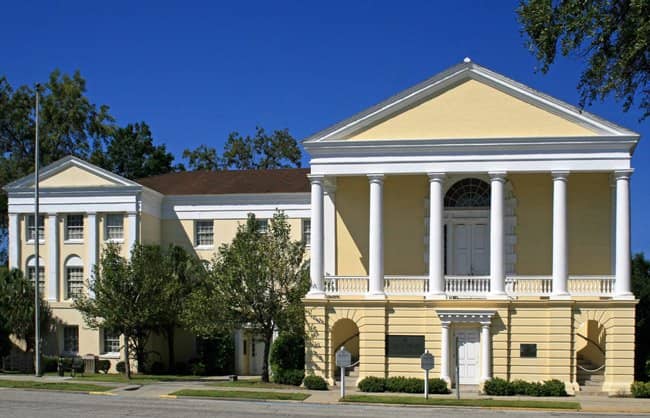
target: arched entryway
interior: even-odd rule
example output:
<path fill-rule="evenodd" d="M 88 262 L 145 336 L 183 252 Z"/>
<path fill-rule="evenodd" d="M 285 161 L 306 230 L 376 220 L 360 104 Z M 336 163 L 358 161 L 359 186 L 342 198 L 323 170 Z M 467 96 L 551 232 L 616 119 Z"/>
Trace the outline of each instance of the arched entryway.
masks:
<path fill-rule="evenodd" d="M 579 326 L 576 332 L 576 380 L 580 386 L 601 387 L 604 381 L 606 360 L 606 330 L 604 326 L 595 319 L 588 319 Z"/>
<path fill-rule="evenodd" d="M 338 372 L 335 360 L 335 354 L 342 346 L 351 353 L 353 364 L 359 362 L 359 329 L 356 323 L 352 319 L 340 319 L 334 323 L 331 333 L 331 356 L 330 360 L 332 376 L 338 376 Z"/>

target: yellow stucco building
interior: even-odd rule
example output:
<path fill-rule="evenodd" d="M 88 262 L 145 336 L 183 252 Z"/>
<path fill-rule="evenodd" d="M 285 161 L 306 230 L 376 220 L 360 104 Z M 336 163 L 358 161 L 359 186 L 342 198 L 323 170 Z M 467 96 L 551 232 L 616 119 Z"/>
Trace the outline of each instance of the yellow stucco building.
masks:
<path fill-rule="evenodd" d="M 79 313 L 71 307 L 71 294 L 83 290 L 82 281 L 88 278 L 106 242 L 121 242 L 125 256 L 134 243 L 177 244 L 205 258 L 211 258 L 220 244 L 232 240 L 238 226 L 251 211 L 262 221 L 279 209 L 288 214 L 294 238 L 309 241 L 312 288 L 305 298 L 307 335 L 306 371 L 335 381 L 335 352 L 344 345 L 352 353 L 358 376 L 421 376 L 418 356 L 428 349 L 435 357 L 433 374 L 455 384 L 453 366 L 459 360 L 459 384 L 479 384 L 492 377 L 530 380 L 561 379 L 571 393 L 591 387 L 608 392 L 628 391 L 633 378 L 635 299 L 630 290 L 630 228 L 629 203 L 630 159 L 640 136 L 468 61 L 462 63 L 306 139 L 302 144 L 311 156 L 311 169 L 176 173 L 131 182 L 71 156 L 44 169 L 41 178 L 41 221 L 33 220 L 33 179 L 29 176 L 5 187 L 9 196 L 9 264 L 34 276 L 33 244 L 39 230 L 43 290 L 58 323 L 46 347 L 52 353 L 93 353 L 105 358 L 119 359 L 120 337 L 85 327 Z M 261 349 L 252 332 L 239 332 L 236 349 L 239 374 L 255 373 L 261 365 Z M 192 337 L 177 338 L 177 358 L 189 358 L 196 352 Z M 166 359 L 166 345 L 160 341 L 158 352 Z"/>
<path fill-rule="evenodd" d="M 492 377 L 538 381 L 555 378 L 564 382 L 569 393 L 590 388 L 610 392 L 628 391 L 633 378 L 635 300 L 630 290 L 629 194 L 630 158 L 640 136 L 474 64 L 468 60 L 306 139 L 303 144 L 311 156 L 311 290 L 305 299 L 309 340 L 306 354 L 308 371 L 332 380 L 336 379 L 335 352 L 343 346 L 352 353 L 359 379 L 368 376 L 422 376 L 418 357 L 427 349 L 435 356 L 434 374 L 455 385 L 454 364 L 459 363 L 459 384 L 479 384 Z"/>

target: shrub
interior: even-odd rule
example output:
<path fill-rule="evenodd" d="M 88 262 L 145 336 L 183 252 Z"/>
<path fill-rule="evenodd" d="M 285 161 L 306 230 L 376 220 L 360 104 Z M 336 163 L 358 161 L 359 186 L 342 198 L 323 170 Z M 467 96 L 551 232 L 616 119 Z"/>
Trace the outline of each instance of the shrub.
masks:
<path fill-rule="evenodd" d="M 536 396 L 542 396 L 543 392 L 542 384 L 538 382 L 528 382 L 521 380 L 515 380 L 511 382 L 512 390 L 513 394 L 517 395 Z"/>
<path fill-rule="evenodd" d="M 320 376 L 311 375 L 304 378 L 304 385 L 307 389 L 314 390 L 328 390 L 327 382 Z"/>
<path fill-rule="evenodd" d="M 43 356 L 42 359 L 42 368 L 43 372 L 47 373 L 50 372 L 56 372 L 58 368 L 58 357 L 54 356 Z"/>
<path fill-rule="evenodd" d="M 450 393 L 447 383 L 445 380 L 438 378 L 432 378 L 434 379 L 429 379 L 429 393 L 432 394 L 446 394 Z"/>
<path fill-rule="evenodd" d="M 271 346 L 270 357 L 270 363 L 272 367 L 276 367 L 280 369 L 295 370 L 304 369 L 305 362 L 304 360 L 305 346 L 304 337 L 300 335 L 281 333 L 276 339 Z"/>
<path fill-rule="evenodd" d="M 275 383 L 282 384 L 298 386 L 302 384 L 304 377 L 304 370 L 300 369 L 284 369 L 275 367 L 273 370 L 273 380 Z"/>
<path fill-rule="evenodd" d="M 154 361 L 149 368 L 149 370 L 150 374 L 155 375 L 160 375 L 164 374 L 167 370 L 165 366 L 162 362 L 158 361 Z"/>
<path fill-rule="evenodd" d="M 631 389 L 632 395 L 636 398 L 650 398 L 650 382 L 635 382 L 631 385 Z"/>
<path fill-rule="evenodd" d="M 385 386 L 386 380 L 383 378 L 369 376 L 361 380 L 358 385 L 359 390 L 363 392 L 385 392 Z"/>
<path fill-rule="evenodd" d="M 96 372 L 100 372 L 106 374 L 107 374 L 110 368 L 110 361 L 108 360 L 101 360 L 101 359 L 96 361 Z"/>
<path fill-rule="evenodd" d="M 485 381 L 483 389 L 486 395 L 502 396 L 513 395 L 514 391 L 513 385 L 509 382 L 503 379 L 499 378 L 492 378 L 492 379 Z"/>
<path fill-rule="evenodd" d="M 564 383 L 557 379 L 553 379 L 544 382 L 541 386 L 541 395 L 537 396 L 567 396 Z"/>
<path fill-rule="evenodd" d="M 414 393 L 424 393 L 424 383 L 423 379 L 413 378 L 408 378 L 399 376 L 397 377 L 390 377 L 385 380 L 385 391 L 391 392 Z"/>
<path fill-rule="evenodd" d="M 118 373 L 125 373 L 126 371 L 126 366 L 124 361 L 120 361 L 116 364 L 115 368 Z"/>
<path fill-rule="evenodd" d="M 189 373 L 189 369 L 187 363 L 183 362 L 176 362 L 175 365 L 175 372 L 180 375 L 185 375 Z"/>
<path fill-rule="evenodd" d="M 202 376 L 206 374 L 206 367 L 204 363 L 200 360 L 195 358 L 196 359 L 192 359 L 188 362 L 189 364 L 189 368 L 192 375 L 197 376 Z"/>

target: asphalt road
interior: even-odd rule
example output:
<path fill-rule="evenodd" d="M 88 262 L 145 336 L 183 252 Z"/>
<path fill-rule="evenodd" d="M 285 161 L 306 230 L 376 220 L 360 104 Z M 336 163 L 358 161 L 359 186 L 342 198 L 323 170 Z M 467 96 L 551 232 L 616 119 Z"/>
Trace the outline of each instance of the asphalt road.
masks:
<path fill-rule="evenodd" d="M 230 417 L 234 418 L 245 417 L 368 417 L 376 418 L 435 417 L 498 417 L 505 418 L 559 416 L 602 417 L 607 415 L 549 412 L 509 411 L 463 408 L 428 408 L 340 405 L 330 405 L 277 402 L 233 401 L 186 399 L 158 399 L 132 398 L 121 396 L 105 396 L 39 391 L 26 391 L 7 389 L 1 389 L 0 394 L 0 417 L 23 418 L 50 417 L 89 417 L 93 418 L 114 417 Z"/>

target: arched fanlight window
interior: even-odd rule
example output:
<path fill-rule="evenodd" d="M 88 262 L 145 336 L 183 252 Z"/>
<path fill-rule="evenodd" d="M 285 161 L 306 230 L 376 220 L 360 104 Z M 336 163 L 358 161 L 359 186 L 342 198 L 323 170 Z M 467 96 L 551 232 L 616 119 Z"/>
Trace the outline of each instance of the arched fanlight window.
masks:
<path fill-rule="evenodd" d="M 39 292 L 42 295 L 44 295 L 45 283 L 45 264 L 43 258 L 39 257 Z M 27 278 L 33 283 L 35 279 L 36 273 L 36 259 L 33 255 L 28 258 L 27 263 Z"/>
<path fill-rule="evenodd" d="M 84 267 L 82 259 L 75 255 L 68 257 L 65 263 L 65 299 L 73 298 L 81 293 L 83 289 L 84 273 L 83 267 Z"/>
<path fill-rule="evenodd" d="M 463 208 L 474 207 L 490 207 L 490 185 L 481 179 L 473 178 L 467 178 L 454 183 L 447 192 L 444 199 L 444 206 L 447 207 Z"/>

